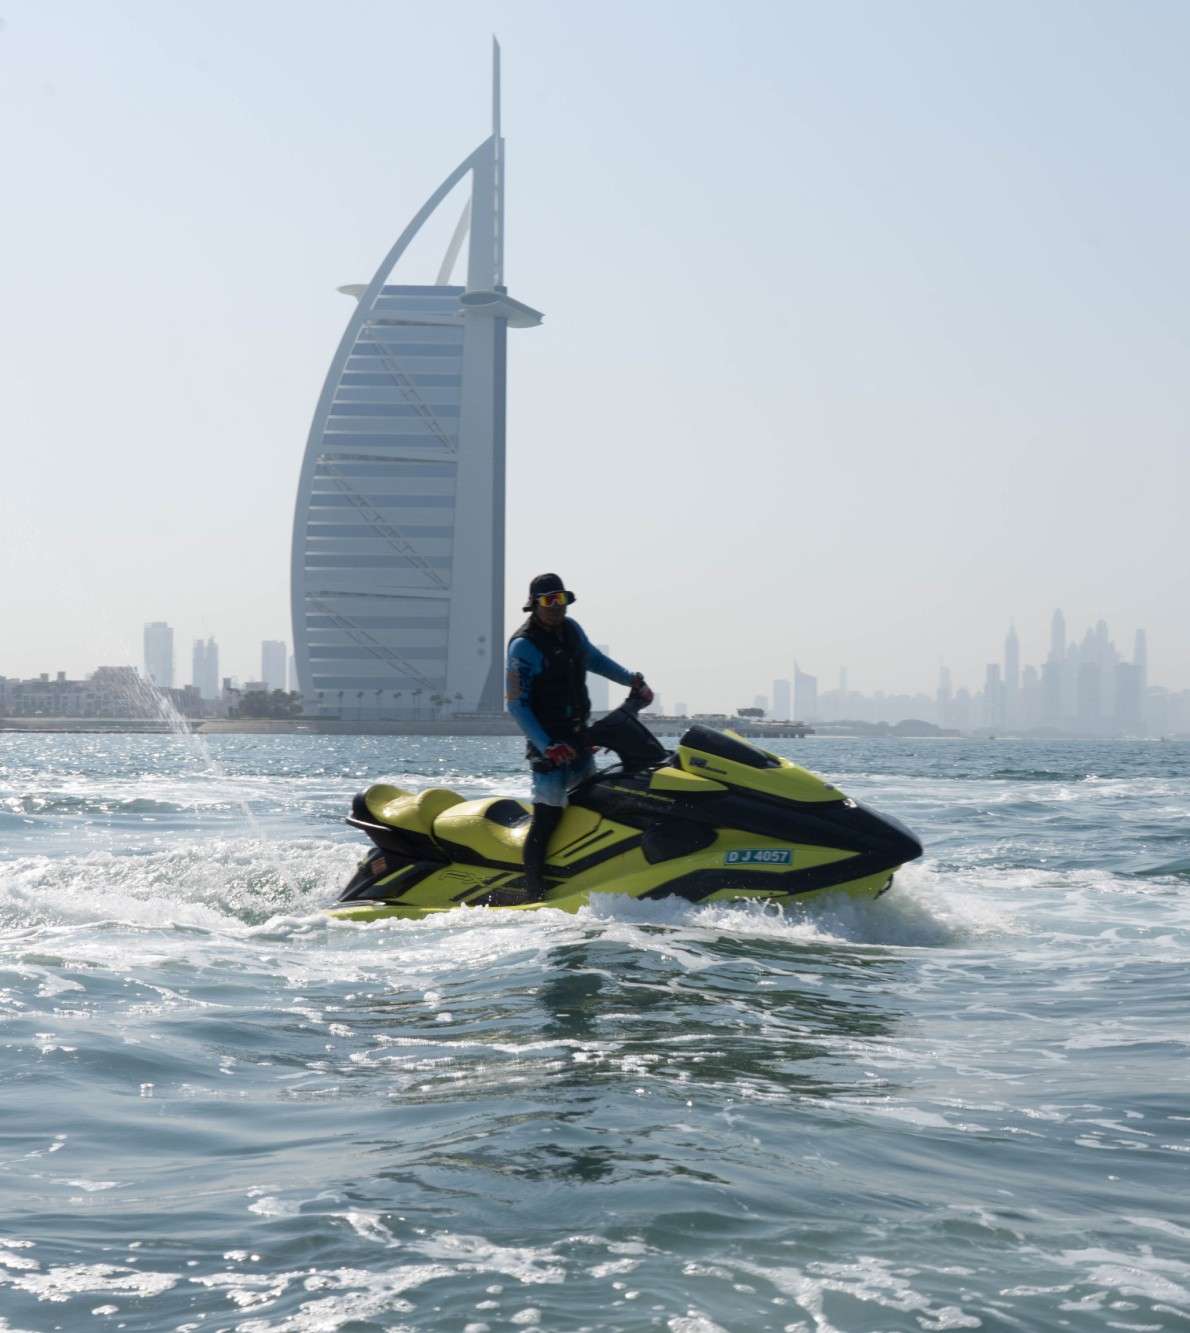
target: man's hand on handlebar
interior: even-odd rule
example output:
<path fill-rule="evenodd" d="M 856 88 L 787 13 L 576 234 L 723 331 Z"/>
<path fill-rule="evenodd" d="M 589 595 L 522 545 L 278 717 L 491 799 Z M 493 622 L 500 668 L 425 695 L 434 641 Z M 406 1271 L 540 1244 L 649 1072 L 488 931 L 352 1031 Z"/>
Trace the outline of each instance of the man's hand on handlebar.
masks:
<path fill-rule="evenodd" d="M 653 702 L 654 696 L 652 689 L 648 686 L 642 673 L 637 672 L 633 674 L 631 685 L 631 694 L 641 700 L 645 707 Z"/>

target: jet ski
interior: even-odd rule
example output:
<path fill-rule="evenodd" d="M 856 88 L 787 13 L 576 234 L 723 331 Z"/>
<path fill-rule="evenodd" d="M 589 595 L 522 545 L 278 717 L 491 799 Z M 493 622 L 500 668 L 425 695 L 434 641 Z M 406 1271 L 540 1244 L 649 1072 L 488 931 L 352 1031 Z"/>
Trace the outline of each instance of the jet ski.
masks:
<path fill-rule="evenodd" d="M 591 745 L 614 752 L 617 761 L 577 786 L 547 849 L 545 892 L 530 899 L 523 876 L 523 846 L 532 811 L 528 802 L 501 796 L 470 800 L 439 786 L 415 793 L 379 782 L 356 794 L 347 823 L 365 833 L 373 844 L 335 903 L 325 910 L 339 919 L 419 918 L 467 905 L 521 910 L 548 907 L 575 912 L 595 893 L 615 893 L 638 899 L 680 898 L 695 903 L 757 900 L 780 905 L 831 891 L 872 899 L 890 889 L 895 870 L 924 853 L 920 840 L 899 821 L 855 801 L 815 774 L 734 734 L 695 724 L 684 732 L 675 751 L 668 751 L 637 717 L 643 701 L 633 696 L 590 728 Z"/>

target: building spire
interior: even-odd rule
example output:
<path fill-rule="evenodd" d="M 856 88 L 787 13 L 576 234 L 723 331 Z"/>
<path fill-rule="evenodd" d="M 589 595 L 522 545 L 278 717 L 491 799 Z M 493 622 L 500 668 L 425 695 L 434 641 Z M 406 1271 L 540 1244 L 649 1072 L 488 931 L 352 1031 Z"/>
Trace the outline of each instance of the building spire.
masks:
<path fill-rule="evenodd" d="M 503 266 L 504 202 L 504 182 L 503 141 L 501 135 L 501 100 L 500 45 L 493 34 L 492 51 L 492 165 L 490 181 L 493 249 L 491 257 L 492 271 L 491 286 L 501 288 L 504 282 Z"/>
<path fill-rule="evenodd" d="M 492 49 L 492 135 L 498 142 L 501 134 L 500 113 L 500 45 L 493 34 Z"/>

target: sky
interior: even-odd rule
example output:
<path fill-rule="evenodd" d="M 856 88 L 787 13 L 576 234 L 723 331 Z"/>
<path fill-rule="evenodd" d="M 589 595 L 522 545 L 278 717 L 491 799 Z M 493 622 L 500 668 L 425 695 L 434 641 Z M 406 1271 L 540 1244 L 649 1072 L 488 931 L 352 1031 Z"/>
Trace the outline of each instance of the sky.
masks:
<path fill-rule="evenodd" d="M 958 685 L 978 689 L 1014 623 L 1024 664 L 1044 661 L 1056 607 L 1077 640 L 1102 617 L 1123 653 L 1147 629 L 1150 683 L 1189 689 L 1190 303 L 1190 7 L 1182 1 L 1010 0 L 981 4 L 934 0 L 601 0 L 600 5 L 523 0 L 0 0 L 0 674 L 16 677 L 139 662 L 145 621 L 175 626 L 179 684 L 188 680 L 192 639 L 214 635 L 225 676 L 257 677 L 261 639 L 291 641 L 288 564 L 299 467 L 321 385 L 353 306 L 336 288 L 368 280 L 414 212 L 491 129 L 490 43 L 501 41 L 507 169 L 506 279 L 511 294 L 546 314 L 541 327 L 509 333 L 508 629 L 513 628 L 531 575 L 555 569 L 579 596 L 574 612 L 592 639 L 692 711 L 733 711 L 800 669 L 864 692 L 932 693 L 944 664 Z M 395 277 L 432 283 L 441 255 L 413 249 Z"/>

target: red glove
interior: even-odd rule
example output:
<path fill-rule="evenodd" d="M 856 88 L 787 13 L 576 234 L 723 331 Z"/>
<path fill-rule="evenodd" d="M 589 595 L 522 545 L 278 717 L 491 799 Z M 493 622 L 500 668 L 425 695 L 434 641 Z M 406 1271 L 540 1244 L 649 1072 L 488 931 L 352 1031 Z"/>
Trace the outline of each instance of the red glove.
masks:
<path fill-rule="evenodd" d="M 652 703 L 654 698 L 654 693 L 645 681 L 642 673 L 637 672 L 633 675 L 631 683 L 631 693 L 641 699 L 646 706 Z"/>
<path fill-rule="evenodd" d="M 577 758 L 577 752 L 567 743 L 554 743 L 544 750 L 544 757 L 559 767 L 572 762 Z"/>

